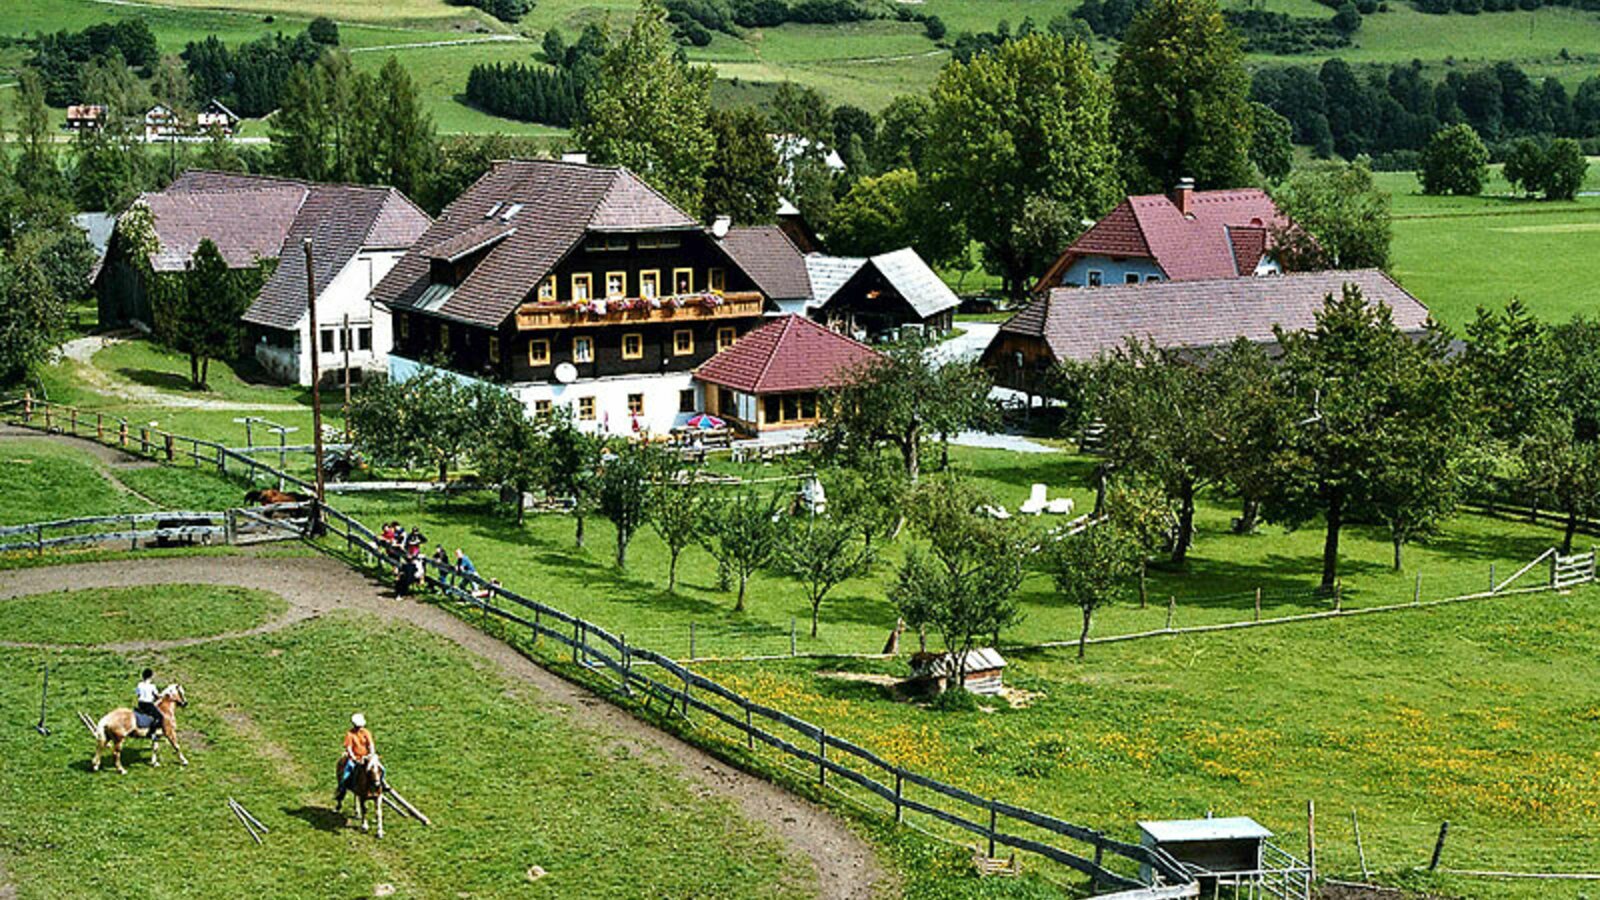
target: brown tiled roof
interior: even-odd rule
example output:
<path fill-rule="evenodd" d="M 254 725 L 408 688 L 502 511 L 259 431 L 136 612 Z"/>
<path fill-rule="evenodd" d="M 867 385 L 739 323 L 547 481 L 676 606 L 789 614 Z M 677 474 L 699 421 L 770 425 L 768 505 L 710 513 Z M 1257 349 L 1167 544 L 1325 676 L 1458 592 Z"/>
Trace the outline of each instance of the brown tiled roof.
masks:
<path fill-rule="evenodd" d="M 867 346 L 801 316 L 792 314 L 775 318 L 741 337 L 730 347 L 714 356 L 695 370 L 695 377 L 702 381 L 753 394 L 819 390 L 839 384 L 852 370 L 881 358 L 881 354 Z"/>
<path fill-rule="evenodd" d="M 1206 281 L 1168 282 L 1086 288 L 1054 288 L 1001 326 L 996 343 L 1008 334 L 1043 337 L 1058 361 L 1089 361 L 1124 344 L 1127 339 L 1149 340 L 1166 349 L 1200 349 L 1224 345 L 1241 336 L 1260 344 L 1274 341 L 1274 325 L 1290 331 L 1310 329 L 1327 296 L 1339 293 L 1347 283 L 1358 286 L 1367 300 L 1388 306 L 1399 329 L 1414 333 L 1423 329 L 1429 317 L 1427 308 L 1380 270 L 1355 270 L 1302 273 L 1254 278 L 1230 277 Z"/>
<path fill-rule="evenodd" d="M 1073 261 L 1086 255 L 1152 259 L 1172 281 L 1236 277 L 1243 272 L 1235 256 L 1230 228 L 1257 228 L 1265 234 L 1270 227 L 1291 225 L 1264 191 L 1252 188 L 1192 192 L 1184 212 L 1165 194 L 1137 195 L 1128 197 L 1069 246 L 1048 271 L 1040 287 L 1050 286 Z"/>
<path fill-rule="evenodd" d="M 158 245 L 150 260 L 153 270 L 160 272 L 182 271 L 204 238 L 213 241 L 231 268 L 256 266 L 261 260 L 276 258 L 308 192 L 304 186 L 272 184 L 239 189 L 169 191 L 143 194 L 137 202 L 149 208 Z"/>
<path fill-rule="evenodd" d="M 294 329 L 306 309 L 306 272 L 302 240 L 308 237 L 313 240 L 314 287 L 319 296 L 362 248 L 395 249 L 409 246 L 431 225 L 431 220 L 395 189 L 340 185 L 313 184 L 286 238 L 277 267 L 243 317 L 246 322 L 279 329 Z M 385 233 L 375 234 L 381 225 Z"/>
<path fill-rule="evenodd" d="M 431 259 L 453 261 L 504 238 L 515 232 L 516 226 L 496 220 L 490 220 L 445 239 L 434 245 L 419 249 Z"/>
<path fill-rule="evenodd" d="M 778 225 L 732 227 L 721 240 L 722 248 L 756 283 L 763 293 L 775 300 L 811 300 L 812 288 L 805 257 Z"/>
<path fill-rule="evenodd" d="M 434 248 L 492 220 L 516 226 L 516 231 L 491 248 L 438 310 L 444 316 L 487 327 L 497 327 L 526 299 L 541 279 L 592 230 L 614 231 L 697 230 L 698 224 L 625 169 L 554 160 L 502 160 L 447 207 L 416 246 Z M 393 307 L 414 306 L 429 285 L 430 267 L 426 252 L 415 250 L 406 254 L 373 291 L 374 301 Z"/>
<path fill-rule="evenodd" d="M 1269 237 L 1267 230 L 1263 227 L 1255 226 L 1236 226 L 1227 228 L 1228 237 L 1237 275 L 1248 276 L 1254 274 L 1267 249 Z"/>

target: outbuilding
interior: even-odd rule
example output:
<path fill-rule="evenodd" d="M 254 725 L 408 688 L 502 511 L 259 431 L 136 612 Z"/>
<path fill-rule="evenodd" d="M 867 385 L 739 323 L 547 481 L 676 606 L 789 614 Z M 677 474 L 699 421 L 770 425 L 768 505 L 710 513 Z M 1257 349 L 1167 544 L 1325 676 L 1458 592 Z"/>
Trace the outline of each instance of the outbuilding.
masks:
<path fill-rule="evenodd" d="M 1265 846 L 1273 833 L 1249 817 L 1207 818 L 1199 819 L 1144 821 L 1138 822 L 1142 846 L 1163 851 L 1199 874 L 1222 875 L 1262 871 Z"/>
<path fill-rule="evenodd" d="M 1007 663 L 994 647 L 972 649 L 966 653 L 963 684 L 968 692 L 981 695 L 997 695 L 1003 692 L 1003 671 Z M 954 655 L 948 653 L 938 654 L 920 654 L 913 657 L 911 662 L 913 679 L 937 681 L 943 690 L 955 675 Z"/>

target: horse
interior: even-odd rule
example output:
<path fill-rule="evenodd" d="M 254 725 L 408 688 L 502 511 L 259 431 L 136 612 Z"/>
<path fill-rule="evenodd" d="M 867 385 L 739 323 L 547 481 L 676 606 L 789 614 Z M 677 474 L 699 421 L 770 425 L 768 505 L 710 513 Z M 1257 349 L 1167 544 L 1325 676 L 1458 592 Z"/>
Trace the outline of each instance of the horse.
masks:
<path fill-rule="evenodd" d="M 160 766 L 156 747 L 164 736 L 178 756 L 181 765 L 187 766 L 188 762 L 177 740 L 175 709 L 187 705 L 186 695 L 179 684 L 170 684 L 158 697 L 156 705 L 162 716 L 161 731 L 138 727 L 135 712 L 127 708 L 116 708 L 98 720 L 93 731 L 98 744 L 92 762 L 92 771 L 99 771 L 103 753 L 108 744 L 112 746 L 117 772 L 127 774 L 119 758 L 123 744 L 130 737 L 150 737 L 152 744 L 150 761 L 153 767 Z"/>
<path fill-rule="evenodd" d="M 361 824 L 363 832 L 368 831 L 367 814 L 367 805 L 370 801 L 376 809 L 377 827 L 377 836 L 380 840 L 384 835 L 382 798 L 385 787 L 384 771 L 376 753 L 372 753 L 365 764 L 356 764 L 347 789 L 357 797 Z M 336 782 L 343 777 L 345 761 L 341 757 L 336 770 Z M 342 794 L 336 805 L 336 812 L 342 812 Z"/>
<path fill-rule="evenodd" d="M 296 493 L 281 491 L 273 488 L 254 489 L 245 494 L 244 501 L 251 504 L 266 506 L 289 503 L 302 503 L 311 500 L 309 496 Z"/>

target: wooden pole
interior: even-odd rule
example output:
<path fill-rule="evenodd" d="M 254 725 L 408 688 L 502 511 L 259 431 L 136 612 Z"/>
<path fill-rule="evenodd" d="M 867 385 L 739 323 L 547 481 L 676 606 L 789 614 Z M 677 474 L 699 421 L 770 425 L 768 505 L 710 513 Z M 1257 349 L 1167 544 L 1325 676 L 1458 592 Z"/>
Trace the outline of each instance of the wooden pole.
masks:
<path fill-rule="evenodd" d="M 791 658 L 797 655 L 796 639 L 796 619 L 791 616 L 790 643 Z"/>
<path fill-rule="evenodd" d="M 827 770 L 826 761 L 826 729 L 819 729 L 819 784 L 826 786 L 826 780 Z"/>
<path fill-rule="evenodd" d="M 1420 605 L 1420 593 L 1422 576 L 1419 570 L 1415 576 L 1414 584 L 1413 605 Z"/>
<path fill-rule="evenodd" d="M 1307 800 L 1307 810 L 1308 824 L 1307 829 L 1308 851 L 1308 868 L 1311 880 L 1315 882 L 1316 874 L 1316 845 L 1315 822 L 1315 807 L 1314 800 Z"/>
<path fill-rule="evenodd" d="M 1351 812 L 1352 827 L 1362 874 L 1364 881 L 1370 881 L 1370 872 L 1365 855 L 1358 820 L 1357 811 L 1353 808 Z"/>
<path fill-rule="evenodd" d="M 228 808 L 245 829 L 257 845 L 261 845 L 262 841 L 260 836 L 245 817 L 243 813 L 230 802 Z"/>
<path fill-rule="evenodd" d="M 696 625 L 692 620 L 689 624 L 689 659 L 692 663 L 696 658 Z"/>
<path fill-rule="evenodd" d="M 1255 592 L 1254 613 L 1255 622 L 1261 621 L 1262 595 L 1262 589 L 1258 587 Z"/>
<path fill-rule="evenodd" d="M 230 797 L 228 803 L 240 812 L 264 834 L 270 833 L 270 829 L 262 823 L 237 801 Z"/>
<path fill-rule="evenodd" d="M 1432 854 L 1428 870 L 1432 871 L 1436 870 L 1440 862 L 1448 831 L 1449 825 L 1448 821 L 1444 821 L 1441 825 Z"/>
<path fill-rule="evenodd" d="M 350 337 L 351 337 L 349 316 L 347 312 L 343 317 L 341 336 L 344 368 L 343 387 L 344 394 L 342 411 L 345 421 L 345 428 L 344 433 L 346 442 L 349 442 L 349 433 L 348 412 L 351 400 L 350 351 Z"/>
<path fill-rule="evenodd" d="M 902 805 L 903 787 L 903 778 L 901 770 L 895 769 L 895 792 L 894 801 L 895 821 L 897 825 L 903 822 L 903 809 Z"/>
<path fill-rule="evenodd" d="M 987 855 L 989 859 L 995 858 L 995 837 L 997 830 L 997 813 L 992 800 L 989 807 L 989 813 L 988 844 Z"/>
<path fill-rule="evenodd" d="M 1489 590 L 1491 594 L 1494 593 L 1496 586 L 1495 565 L 1492 561 L 1489 566 Z"/>
<path fill-rule="evenodd" d="M 324 456 L 320 395 L 319 346 L 319 336 L 316 312 L 316 294 L 313 261 L 313 240 L 307 236 L 302 242 L 305 258 L 307 294 L 310 334 L 310 350 L 313 421 L 314 475 L 316 507 L 312 510 L 312 533 L 321 533 L 316 524 L 320 517 L 320 505 L 325 501 Z"/>
<path fill-rule="evenodd" d="M 1171 630 L 1173 626 L 1173 622 L 1175 613 L 1175 595 L 1169 595 L 1169 603 L 1166 620 L 1166 630 Z"/>

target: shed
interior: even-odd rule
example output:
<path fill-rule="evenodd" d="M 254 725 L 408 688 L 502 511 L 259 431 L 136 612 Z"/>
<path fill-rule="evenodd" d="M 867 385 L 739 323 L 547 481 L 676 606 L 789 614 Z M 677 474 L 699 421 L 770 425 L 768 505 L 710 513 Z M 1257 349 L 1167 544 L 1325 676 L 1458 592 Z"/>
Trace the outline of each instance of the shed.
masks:
<path fill-rule="evenodd" d="M 994 647 L 972 649 L 966 653 L 964 687 L 971 693 L 983 695 L 999 695 L 1003 690 L 1003 670 L 1007 664 Z M 943 686 L 955 674 L 956 668 L 951 654 L 919 654 L 911 659 L 913 678 L 937 680 Z"/>
<path fill-rule="evenodd" d="M 1263 856 L 1267 840 L 1273 833 L 1249 817 L 1227 817 L 1157 821 L 1138 822 L 1143 846 L 1164 851 L 1188 867 L 1212 874 L 1257 872 L 1263 868 Z"/>

